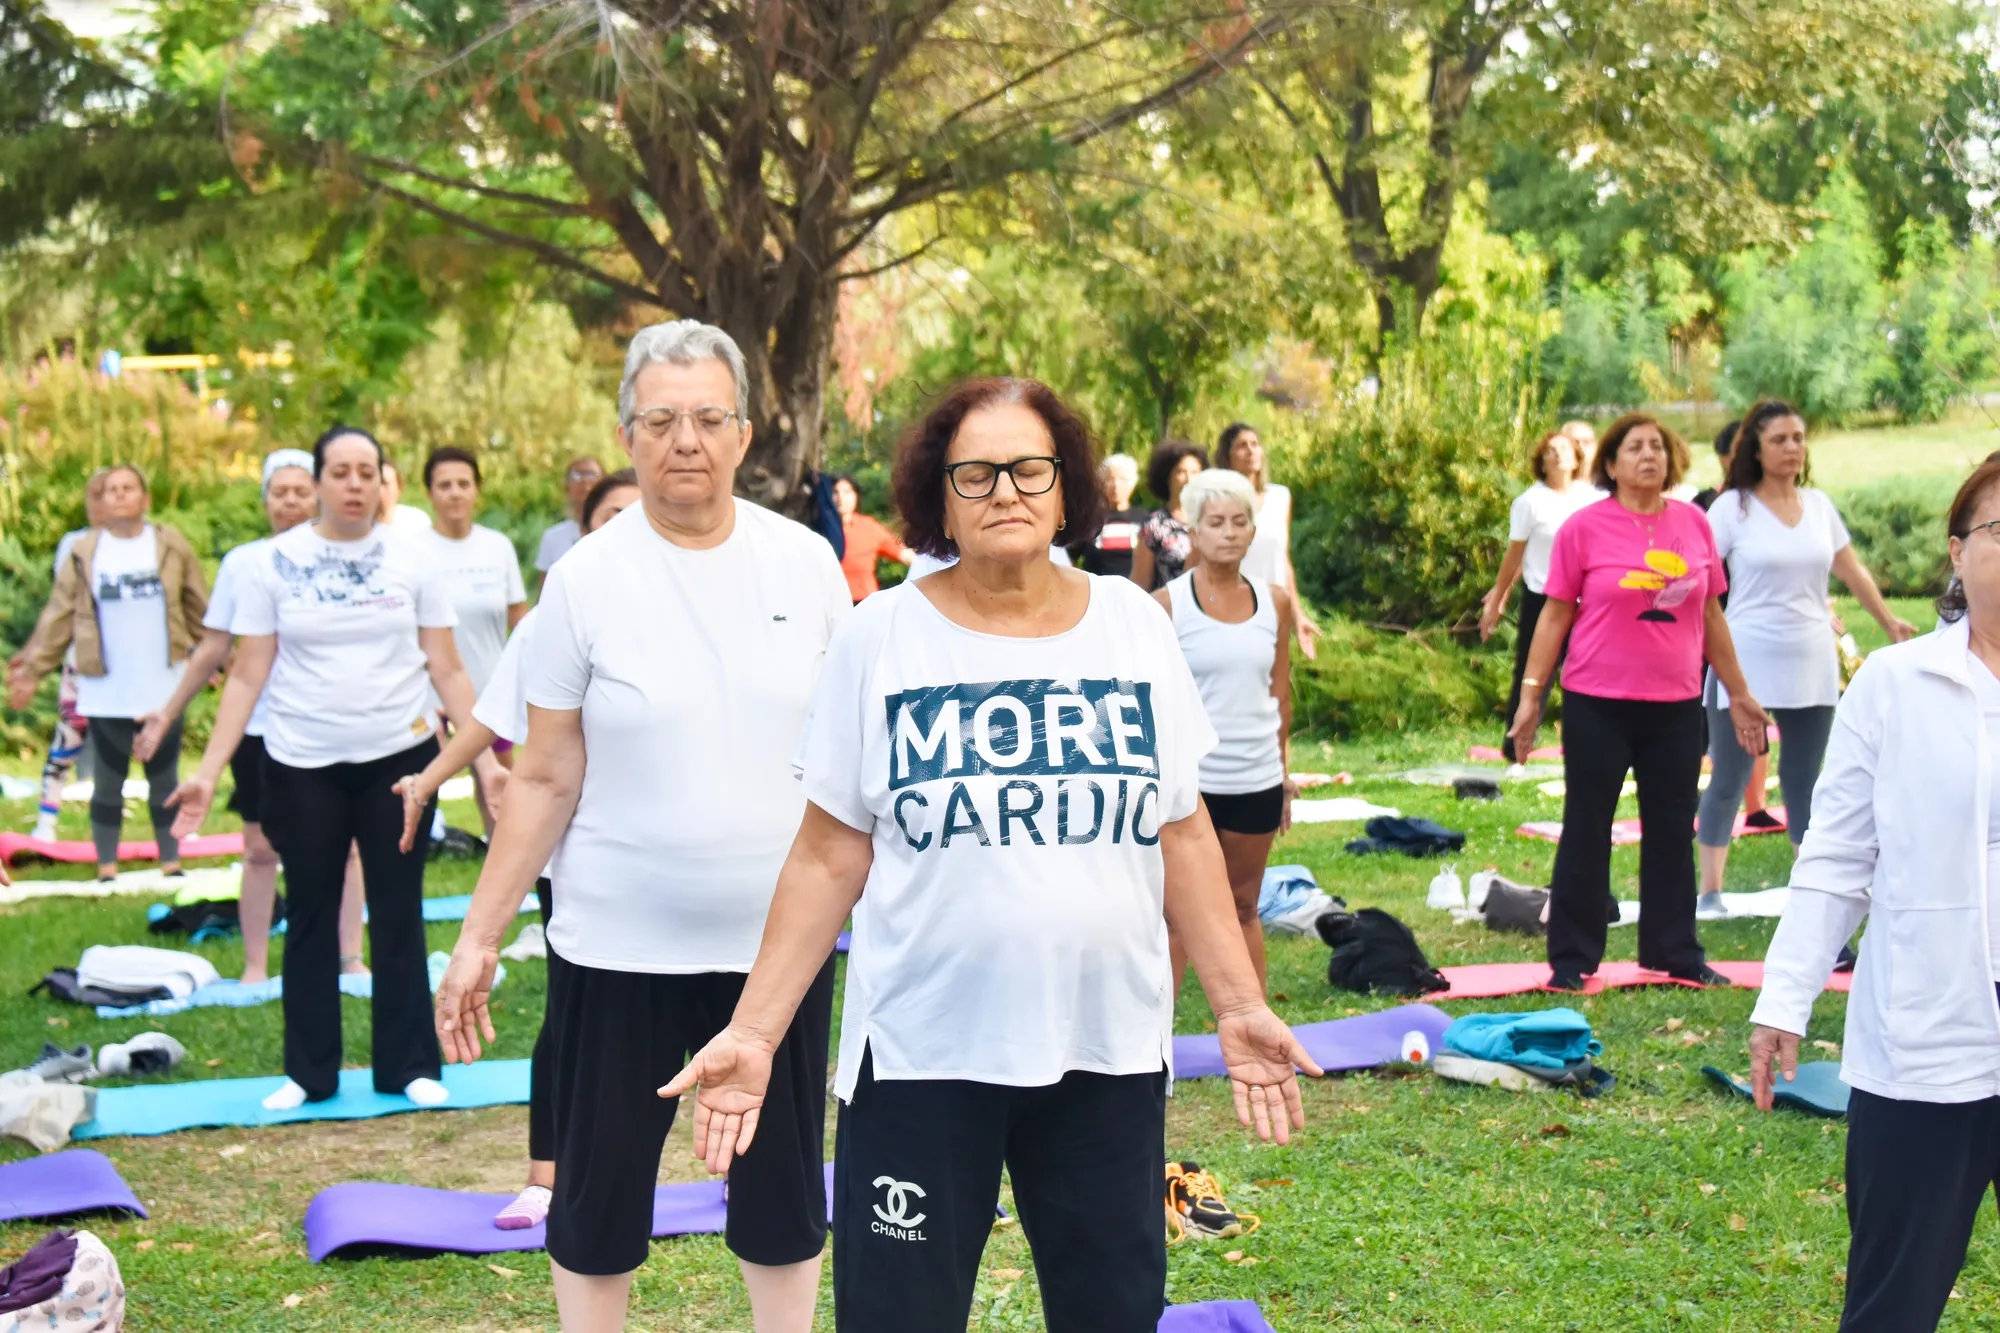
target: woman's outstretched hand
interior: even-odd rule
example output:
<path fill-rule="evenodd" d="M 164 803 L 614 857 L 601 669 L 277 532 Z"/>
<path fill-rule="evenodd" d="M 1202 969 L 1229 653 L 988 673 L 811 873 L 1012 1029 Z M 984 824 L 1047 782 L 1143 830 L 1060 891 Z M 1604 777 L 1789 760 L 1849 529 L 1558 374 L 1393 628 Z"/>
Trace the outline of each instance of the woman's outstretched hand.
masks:
<path fill-rule="evenodd" d="M 1230 1076 L 1239 1122 L 1254 1127 L 1260 1139 L 1289 1143 L 1291 1129 L 1304 1127 L 1304 1112 L 1298 1082 L 1299 1070 L 1315 1076 L 1323 1072 L 1299 1043 L 1292 1031 L 1267 1006 L 1259 1006 L 1218 1019 L 1217 1034 L 1224 1063 Z"/>
<path fill-rule="evenodd" d="M 735 1157 L 747 1151 L 753 1141 L 772 1072 L 773 1051 L 731 1028 L 719 1032 L 674 1079 L 658 1090 L 659 1097 L 674 1097 L 697 1088 L 692 1133 L 697 1156 L 712 1174 L 725 1174 Z"/>

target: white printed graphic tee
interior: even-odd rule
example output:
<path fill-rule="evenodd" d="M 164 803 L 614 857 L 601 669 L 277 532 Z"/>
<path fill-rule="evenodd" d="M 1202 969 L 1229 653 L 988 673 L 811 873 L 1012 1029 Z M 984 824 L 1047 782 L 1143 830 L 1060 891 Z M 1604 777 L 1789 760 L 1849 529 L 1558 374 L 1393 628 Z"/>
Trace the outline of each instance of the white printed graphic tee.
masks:
<path fill-rule="evenodd" d="M 431 735 L 429 664 L 418 637 L 420 628 L 452 628 L 455 619 L 443 578 L 423 563 L 410 542 L 378 524 L 368 537 L 350 543 L 324 540 L 308 522 L 269 540 L 268 557 L 243 576 L 231 631 L 238 636 L 276 635 L 276 655 L 264 689 L 267 752 L 281 763 L 304 769 L 371 761 L 404 751 Z"/>
<path fill-rule="evenodd" d="M 872 838 L 874 861 L 854 918 L 836 1092 L 852 1097 L 865 1045 L 879 1079 L 961 1079 L 1016 1086 L 1051 1085 L 1071 1070 L 1130 1075 L 1168 1069 L 1173 1001 L 1163 899 L 1162 826 L 1195 812 L 1199 762 L 1216 740 L 1165 610 L 1128 579 L 1091 576 L 1091 601 L 1078 625 L 1053 637 L 1011 638 L 970 631 L 947 619 L 914 584 L 866 599 L 830 644 L 798 761 L 807 799 Z"/>
<path fill-rule="evenodd" d="M 149 523 L 135 537 L 121 538 L 108 531 L 100 532 L 89 575 L 96 604 L 105 676 L 78 675 L 77 709 L 83 717 L 136 718 L 164 705 L 178 686 L 185 663 L 170 663 L 165 590 L 159 574 L 157 533 Z"/>

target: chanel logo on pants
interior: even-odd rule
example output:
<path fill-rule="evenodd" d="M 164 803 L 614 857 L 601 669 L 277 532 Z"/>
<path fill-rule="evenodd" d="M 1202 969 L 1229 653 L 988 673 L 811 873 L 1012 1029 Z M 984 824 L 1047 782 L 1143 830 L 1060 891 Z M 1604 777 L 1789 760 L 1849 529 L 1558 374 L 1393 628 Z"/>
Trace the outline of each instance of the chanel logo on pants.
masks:
<path fill-rule="evenodd" d="M 927 1214 L 922 1212 L 910 1216 L 911 1196 L 919 1200 L 927 1197 L 923 1188 L 913 1183 L 900 1181 L 883 1174 L 873 1181 L 873 1187 L 885 1191 L 884 1201 L 873 1206 L 873 1211 L 879 1220 L 870 1227 L 874 1233 L 897 1239 L 922 1241 L 924 1237 L 918 1227 L 926 1220 Z"/>

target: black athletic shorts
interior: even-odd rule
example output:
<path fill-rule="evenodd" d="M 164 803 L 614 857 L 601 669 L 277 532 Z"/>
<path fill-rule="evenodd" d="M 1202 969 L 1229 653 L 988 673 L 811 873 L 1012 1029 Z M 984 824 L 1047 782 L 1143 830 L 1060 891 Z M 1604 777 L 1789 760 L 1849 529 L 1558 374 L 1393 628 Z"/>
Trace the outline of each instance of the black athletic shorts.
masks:
<path fill-rule="evenodd" d="M 1051 1086 L 1017 1087 L 962 1080 L 877 1080 L 866 1052 L 853 1098 L 840 1109 L 836 1140 L 834 1194 L 836 1328 L 842 1333 L 964 1333 L 1005 1165 L 1024 1232 L 1031 1240 L 1048 1333 L 1155 1333 L 1165 1304 L 1164 1175 L 1165 1071 L 1117 1076 L 1072 1070 Z"/>
<path fill-rule="evenodd" d="M 1201 792 L 1201 798 L 1208 811 L 1211 822 L 1216 829 L 1250 836 L 1274 833 L 1280 828 L 1283 818 L 1285 794 L 1283 783 L 1265 790 L 1246 794 L 1220 794 Z"/>
<path fill-rule="evenodd" d="M 548 1223 L 547 1248 L 552 1259 L 573 1273 L 606 1277 L 638 1269 L 648 1253 L 658 1163 L 678 1106 L 656 1094 L 730 1020 L 747 976 L 739 973 L 655 974 L 585 967 L 565 961 L 551 946 L 546 1023 L 554 1064 L 553 1098 L 556 1180 Z M 774 1267 L 811 1260 L 824 1249 L 828 1214 L 823 1170 L 826 1091 L 834 970 L 831 956 L 811 985 L 774 1057 L 771 1082 L 752 1145 L 730 1168 L 725 1238 L 731 1253 L 750 1263 Z"/>
<path fill-rule="evenodd" d="M 245 734 L 229 761 L 235 788 L 228 802 L 228 808 L 245 822 L 262 822 L 262 811 L 266 749 L 263 737 Z"/>

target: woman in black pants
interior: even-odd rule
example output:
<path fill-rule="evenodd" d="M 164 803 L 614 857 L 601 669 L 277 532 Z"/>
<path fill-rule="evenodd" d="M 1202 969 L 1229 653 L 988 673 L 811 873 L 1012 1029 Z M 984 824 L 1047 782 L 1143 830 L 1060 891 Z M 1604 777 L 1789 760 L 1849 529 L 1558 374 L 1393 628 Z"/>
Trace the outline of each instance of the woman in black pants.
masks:
<path fill-rule="evenodd" d="M 1528 459 L 1535 483 L 1515 499 L 1510 509 L 1509 542 L 1492 589 L 1484 597 L 1479 625 L 1482 641 L 1489 638 L 1498 624 L 1517 576 L 1523 581 L 1513 678 L 1506 712 L 1510 723 L 1520 701 L 1527 659 L 1540 613 L 1546 602 L 1545 588 L 1555 536 L 1573 513 L 1601 497 L 1580 474 L 1578 445 L 1570 435 L 1559 431 L 1543 437 Z M 1525 762 L 1527 755 L 1515 751 L 1510 736 L 1503 740 L 1503 751 L 1510 762 Z"/>
<path fill-rule="evenodd" d="M 1608 429 L 1592 467 L 1593 480 L 1611 495 L 1577 512 L 1559 531 L 1511 736 L 1517 755 L 1532 750 L 1548 678 L 1567 639 L 1569 656 L 1563 666 L 1565 801 L 1563 828 L 1552 879 L 1548 947 L 1554 989 L 1580 990 L 1602 960 L 1609 914 L 1611 829 L 1626 773 L 1634 774 L 1645 835 L 1641 846 L 1639 963 L 1696 984 L 1729 984 L 1707 964 L 1695 928 L 1696 881 L 1692 845 L 1704 735 L 1700 697 L 1704 659 L 1729 691 L 1731 721 L 1746 752 L 1763 750 L 1768 717 L 1743 680 L 1719 598 L 1727 578 L 1702 511 L 1667 495 L 1687 469 L 1688 451 L 1677 435 L 1650 416 L 1631 413 Z"/>
<path fill-rule="evenodd" d="M 200 769 L 175 792 L 177 835 L 197 831 L 260 695 L 267 703 L 264 822 L 284 856 L 289 894 L 284 996 L 286 1084 L 264 1101 L 267 1109 L 286 1110 L 336 1095 L 341 1061 L 337 920 L 350 844 L 358 845 L 365 878 L 373 968 L 373 1070 L 375 1090 L 433 1106 L 447 1100 L 432 1026 L 421 905 L 425 851 L 399 849 L 404 814 L 393 783 L 422 769 L 438 752 L 429 702 L 433 685 L 455 725 L 469 722 L 474 695 L 453 643 L 451 602 L 441 579 L 377 522 L 383 459 L 376 440 L 356 428 L 334 427 L 313 448 L 321 518 L 275 537 L 254 570 L 246 572 L 231 630 L 241 642 Z"/>

